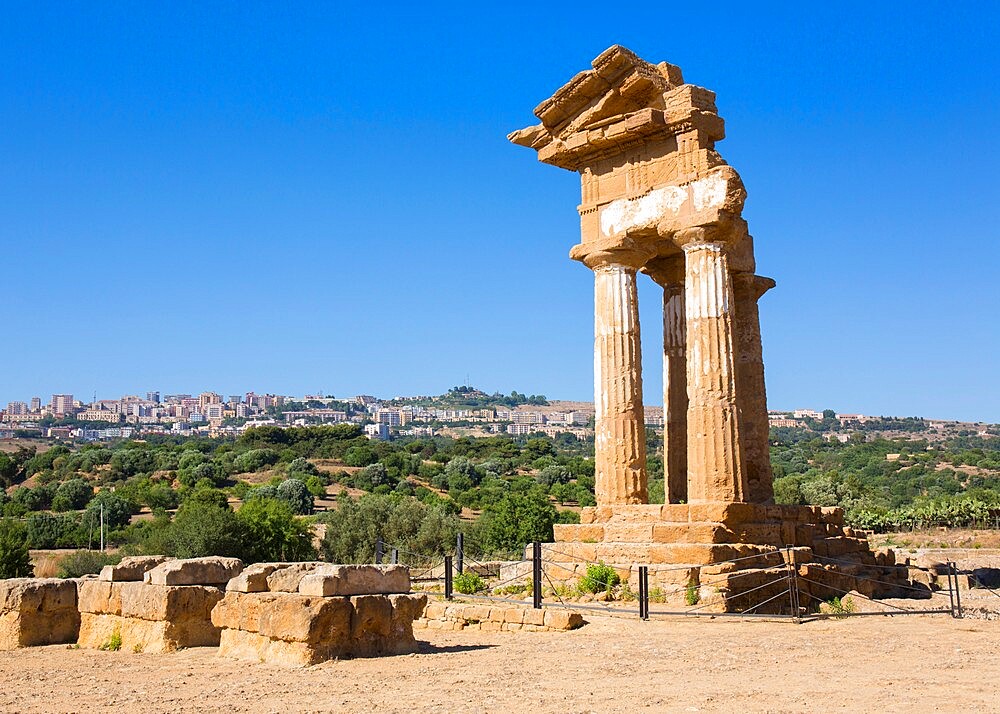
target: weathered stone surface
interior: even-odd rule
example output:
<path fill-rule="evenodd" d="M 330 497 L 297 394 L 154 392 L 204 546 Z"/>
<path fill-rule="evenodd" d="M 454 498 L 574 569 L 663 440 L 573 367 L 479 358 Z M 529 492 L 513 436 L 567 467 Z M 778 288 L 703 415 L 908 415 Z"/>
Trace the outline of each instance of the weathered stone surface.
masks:
<path fill-rule="evenodd" d="M 163 620 L 174 621 L 193 620 L 209 622 L 212 609 L 223 596 L 223 592 L 219 587 L 193 585 L 177 586 L 165 586 L 140 583 L 123 583 L 121 587 L 121 616 L 128 618 L 136 618 L 154 621 Z"/>
<path fill-rule="evenodd" d="M 244 565 L 238 558 L 210 557 L 167 561 L 146 572 L 142 581 L 148 584 L 157 585 L 224 585 L 243 570 Z"/>
<path fill-rule="evenodd" d="M 268 592 L 268 577 L 277 570 L 285 567 L 288 563 L 256 563 L 248 566 L 238 575 L 227 583 L 226 590 L 245 593 Z"/>
<path fill-rule="evenodd" d="M 78 608 L 81 613 L 112 614 L 121 615 L 121 590 L 124 583 L 101 580 L 81 580 L 78 585 Z"/>
<path fill-rule="evenodd" d="M 328 564 L 318 561 L 306 561 L 308 562 L 286 563 L 267 577 L 267 586 L 269 591 L 294 593 L 298 591 L 299 585 L 303 577 Z"/>
<path fill-rule="evenodd" d="M 301 578 L 298 587 L 299 594 L 323 597 L 374 594 L 408 593 L 410 589 L 409 567 L 399 565 L 338 565 L 326 564 Z"/>
<path fill-rule="evenodd" d="M 76 582 L 72 580 L 32 578 L 0 579 L 0 651 L 21 647 L 72 642 L 76 640 L 80 624 L 80 616 L 77 607 Z"/>
<path fill-rule="evenodd" d="M 78 643 L 81 648 L 94 649 L 105 648 L 116 634 L 120 639 L 122 651 L 138 651 L 152 653 L 165 653 L 188 647 L 214 647 L 219 645 L 220 630 L 212 626 L 209 621 L 190 618 L 177 621 L 155 621 L 110 614 L 82 613 Z"/>
<path fill-rule="evenodd" d="M 153 555 L 149 556 L 132 556 L 122 558 L 119 564 L 103 566 L 98 579 L 103 581 L 112 582 L 142 581 L 146 572 L 163 563 L 174 559 L 167 556 Z"/>
<path fill-rule="evenodd" d="M 310 665 L 335 657 L 374 656 L 412 652 L 416 649 L 412 623 L 424 612 L 427 596 L 410 594 L 316 597 L 281 592 L 249 593 L 229 591 L 212 612 L 213 625 L 222 628 L 220 656 L 288 665 Z"/>

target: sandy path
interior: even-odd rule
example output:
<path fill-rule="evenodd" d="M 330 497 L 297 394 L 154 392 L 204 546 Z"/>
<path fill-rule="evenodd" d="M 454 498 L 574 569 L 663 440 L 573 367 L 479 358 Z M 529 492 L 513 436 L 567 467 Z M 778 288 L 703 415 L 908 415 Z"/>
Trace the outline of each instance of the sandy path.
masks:
<path fill-rule="evenodd" d="M 1000 688 L 1000 621 L 953 620 L 946 616 L 913 616 L 894 618 L 868 617 L 803 624 L 712 620 L 643 622 L 601 617 L 573 633 L 500 633 L 419 631 L 418 637 L 425 642 L 419 654 L 401 657 L 333 662 L 298 670 L 220 660 L 213 649 L 194 649 L 166 655 L 82 651 L 57 646 L 0 653 L 0 708 L 4 711 L 107 711 L 120 709 L 148 712 L 506 712 L 606 712 L 639 709 L 661 712 L 792 712 L 997 711 Z"/>

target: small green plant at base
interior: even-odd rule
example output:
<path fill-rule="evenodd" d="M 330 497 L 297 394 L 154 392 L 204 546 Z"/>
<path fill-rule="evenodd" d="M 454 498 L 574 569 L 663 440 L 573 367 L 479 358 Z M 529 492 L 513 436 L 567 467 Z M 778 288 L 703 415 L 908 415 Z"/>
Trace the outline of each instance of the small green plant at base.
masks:
<path fill-rule="evenodd" d="M 483 579 L 479 574 L 472 571 L 464 571 L 466 572 L 455 574 L 453 581 L 453 586 L 456 591 L 463 594 L 473 594 L 487 589 L 486 585 Z"/>
<path fill-rule="evenodd" d="M 134 654 L 135 653 L 138 654 L 143 652 L 144 648 L 142 644 L 141 643 L 137 643 L 133 646 L 132 650 Z"/>
<path fill-rule="evenodd" d="M 585 577 L 579 582 L 579 589 L 583 592 L 593 593 L 594 594 L 606 591 L 620 583 L 620 578 L 614 568 L 602 562 L 595 564 L 588 564 Z"/>
<path fill-rule="evenodd" d="M 112 634 L 107 641 L 103 643 L 99 646 L 99 650 L 104 651 L 119 651 L 122 646 L 122 639 L 120 631 L 116 629 Z"/>
<path fill-rule="evenodd" d="M 826 602 L 827 603 L 830 613 L 834 615 L 847 615 L 854 612 L 854 603 L 850 600 L 844 600 L 838 596 Z"/>
<path fill-rule="evenodd" d="M 623 602 L 629 602 L 637 599 L 637 595 L 631 589 L 629 582 L 626 579 L 622 584 L 615 598 Z"/>
<path fill-rule="evenodd" d="M 579 587 L 573 587 L 566 583 L 560 583 L 555 585 L 554 585 L 552 590 L 554 595 L 558 598 L 565 599 L 572 597 L 577 594 Z"/>
<path fill-rule="evenodd" d="M 692 578 L 687 585 L 685 593 L 685 603 L 689 606 L 697 605 L 700 600 L 699 588 L 697 582 Z"/>
<path fill-rule="evenodd" d="M 650 602 L 661 603 L 665 603 L 667 598 L 665 592 L 659 587 L 655 587 L 650 589 L 648 597 Z"/>
<path fill-rule="evenodd" d="M 516 583 L 493 589 L 493 595 L 519 595 L 527 592 L 531 589 L 529 585 L 522 583 Z"/>

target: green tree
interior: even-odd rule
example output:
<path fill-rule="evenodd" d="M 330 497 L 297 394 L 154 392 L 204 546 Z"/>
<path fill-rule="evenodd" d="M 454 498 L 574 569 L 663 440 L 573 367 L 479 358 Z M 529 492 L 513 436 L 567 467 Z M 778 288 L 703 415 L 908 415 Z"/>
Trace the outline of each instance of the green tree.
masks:
<path fill-rule="evenodd" d="M 277 498 L 285 502 L 294 514 L 301 515 L 307 515 L 313 512 L 314 505 L 313 496 L 304 482 L 298 479 L 290 478 L 280 483 L 277 487 L 276 492 Z"/>
<path fill-rule="evenodd" d="M 11 519 L 0 519 L 0 579 L 24 577 L 31 577 L 33 573 L 33 567 L 30 560 L 25 530 L 19 523 Z"/>
<path fill-rule="evenodd" d="M 87 482 L 79 478 L 74 478 L 60 484 L 52 500 L 52 509 L 58 512 L 83 509 L 93 497 L 94 493 L 93 487 Z"/>
<path fill-rule="evenodd" d="M 508 553 L 521 550 L 530 541 L 553 541 L 553 524 L 556 520 L 556 510 L 549 502 L 547 497 L 537 487 L 523 492 L 510 492 L 494 505 L 489 506 L 483 515 L 481 527 L 481 540 L 485 549 L 500 553 Z"/>
<path fill-rule="evenodd" d="M 182 505 L 163 537 L 156 541 L 156 548 L 164 550 L 166 554 L 181 558 L 203 557 L 213 555 L 232 557 L 243 557 L 252 546 L 244 537 L 240 522 L 230 507 L 221 508 L 214 504 L 190 499 Z"/>
<path fill-rule="evenodd" d="M 246 546 L 242 556 L 246 562 L 312 560 L 316 558 L 316 551 L 312 544 L 312 534 L 308 525 L 301 519 L 295 517 L 288 503 L 282 500 L 266 498 L 250 500 L 243 504 L 236 514 L 244 535 Z"/>

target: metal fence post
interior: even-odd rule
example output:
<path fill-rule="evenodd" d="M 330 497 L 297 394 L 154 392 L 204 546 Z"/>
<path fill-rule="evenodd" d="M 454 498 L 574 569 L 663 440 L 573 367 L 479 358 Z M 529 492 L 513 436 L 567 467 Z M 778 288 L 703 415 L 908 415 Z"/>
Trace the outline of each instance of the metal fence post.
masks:
<path fill-rule="evenodd" d="M 445 598 L 449 600 L 453 599 L 453 565 L 452 556 L 445 556 L 444 559 L 445 576 L 444 580 Z"/>
<path fill-rule="evenodd" d="M 542 576 L 541 543 L 536 541 L 532 543 L 532 580 L 533 602 L 533 609 L 542 609 Z"/>
<path fill-rule="evenodd" d="M 390 556 L 390 563 L 394 565 L 399 564 L 399 552 L 397 548 L 392 548 Z"/>
<path fill-rule="evenodd" d="M 950 567 L 955 584 L 955 600 L 957 611 L 957 617 L 961 619 L 963 615 L 959 585 L 958 576 L 959 575 L 954 562 L 950 562 Z"/>
<path fill-rule="evenodd" d="M 797 567 L 792 546 L 787 545 L 785 555 L 788 578 L 789 600 L 791 613 L 796 623 L 801 622 L 801 616 L 798 586 L 798 576 Z"/>
<path fill-rule="evenodd" d="M 382 538 L 378 537 L 375 544 L 375 564 L 381 564 L 383 559 L 384 553 L 384 546 Z"/>
<path fill-rule="evenodd" d="M 464 534 L 460 532 L 457 534 L 456 551 L 456 569 L 459 574 L 464 573 Z"/>
<path fill-rule="evenodd" d="M 644 621 L 649 619 L 649 597 L 648 574 L 648 566 L 644 565 L 639 565 L 639 617 Z"/>
<path fill-rule="evenodd" d="M 953 572 L 949 562 L 947 565 L 947 569 L 946 573 L 947 577 L 949 600 L 949 604 L 952 617 L 956 617 L 955 604 L 955 597 L 956 583 L 953 582 Z"/>

